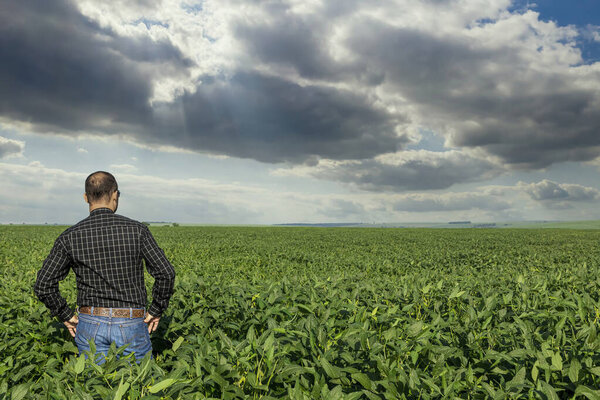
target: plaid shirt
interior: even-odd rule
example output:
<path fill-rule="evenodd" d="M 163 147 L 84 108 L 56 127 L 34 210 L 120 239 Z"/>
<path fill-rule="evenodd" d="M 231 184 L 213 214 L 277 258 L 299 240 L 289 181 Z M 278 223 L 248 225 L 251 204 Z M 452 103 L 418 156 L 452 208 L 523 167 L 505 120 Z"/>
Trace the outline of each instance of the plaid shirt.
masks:
<path fill-rule="evenodd" d="M 144 260 L 148 271 L 155 279 L 152 291 L 152 302 L 148 310 L 151 315 L 159 317 L 167 307 L 173 291 L 175 271 L 145 225 L 117 214 L 107 208 L 100 208 L 92 211 L 88 217 L 66 230 L 57 238 L 51 251 L 38 274 L 34 287 L 35 295 L 50 309 L 51 313 L 64 321 L 68 320 L 75 314 L 59 292 L 59 281 L 63 280 L 72 268 L 76 276 L 78 293 L 77 304 L 83 306 L 126 308 L 145 308 L 147 299 L 142 261 Z"/>

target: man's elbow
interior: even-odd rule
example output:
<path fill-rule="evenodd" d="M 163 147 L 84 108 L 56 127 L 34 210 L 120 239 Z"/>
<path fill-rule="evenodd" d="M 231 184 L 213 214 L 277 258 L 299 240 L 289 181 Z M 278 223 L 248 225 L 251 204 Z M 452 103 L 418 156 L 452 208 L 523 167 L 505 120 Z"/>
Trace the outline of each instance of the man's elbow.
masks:
<path fill-rule="evenodd" d="M 35 296 L 42 301 L 49 296 L 51 296 L 58 291 L 58 286 L 46 281 L 37 278 L 34 284 L 33 289 Z"/>
<path fill-rule="evenodd" d="M 157 280 L 159 280 L 163 282 L 173 282 L 175 278 L 175 272 L 173 268 L 169 268 L 165 268 L 159 271 L 154 274 L 150 274 Z"/>
<path fill-rule="evenodd" d="M 175 272 L 174 268 L 171 268 L 167 270 L 166 275 L 166 279 L 170 281 L 174 281 L 175 279 Z"/>

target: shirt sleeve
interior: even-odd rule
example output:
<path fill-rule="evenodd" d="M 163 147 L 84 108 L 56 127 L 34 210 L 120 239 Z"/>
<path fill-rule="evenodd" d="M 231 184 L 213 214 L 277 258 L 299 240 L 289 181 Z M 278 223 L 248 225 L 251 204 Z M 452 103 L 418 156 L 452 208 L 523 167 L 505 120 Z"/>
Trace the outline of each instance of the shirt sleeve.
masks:
<path fill-rule="evenodd" d="M 55 242 L 53 247 L 50 253 L 43 263 L 42 267 L 38 272 L 34 288 L 35 295 L 46 305 L 53 315 L 64 321 L 68 321 L 75 314 L 68 305 L 66 301 L 61 295 L 59 291 L 59 282 L 67 276 L 70 270 L 72 260 L 59 237 Z"/>
<path fill-rule="evenodd" d="M 142 234 L 142 256 L 145 261 L 147 270 L 155 280 L 152 292 L 152 303 L 148 309 L 148 313 L 156 317 L 160 317 L 167 308 L 171 296 L 173 292 L 174 281 L 175 277 L 175 272 L 173 267 L 167 259 L 163 251 L 158 245 L 147 227 L 144 227 Z"/>

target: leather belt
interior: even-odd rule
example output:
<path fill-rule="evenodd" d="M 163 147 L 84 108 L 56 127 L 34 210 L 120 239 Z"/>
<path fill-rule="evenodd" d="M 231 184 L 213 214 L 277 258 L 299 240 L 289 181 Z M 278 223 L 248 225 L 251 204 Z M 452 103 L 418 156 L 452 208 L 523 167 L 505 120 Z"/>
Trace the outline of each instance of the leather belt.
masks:
<path fill-rule="evenodd" d="M 145 316 L 145 309 L 118 308 L 93 307 L 93 315 L 92 312 L 92 307 L 88 306 L 79 307 L 79 313 L 97 316 L 113 317 L 128 318 L 139 318 Z"/>

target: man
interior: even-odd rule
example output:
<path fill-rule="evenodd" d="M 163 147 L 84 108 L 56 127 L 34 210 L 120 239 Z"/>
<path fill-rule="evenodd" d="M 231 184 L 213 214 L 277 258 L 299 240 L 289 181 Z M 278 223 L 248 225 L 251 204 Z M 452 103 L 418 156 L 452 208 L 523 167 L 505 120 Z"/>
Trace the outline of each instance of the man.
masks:
<path fill-rule="evenodd" d="M 84 199 L 89 205 L 90 215 L 65 231 L 57 238 L 51 251 L 38 274 L 34 287 L 35 294 L 50 310 L 52 314 L 62 320 L 74 338 L 80 354 L 90 349 L 88 341 L 93 340 L 100 355 L 99 363 L 103 363 L 112 341 L 119 347 L 128 344 L 124 354 L 134 353 L 135 358 L 140 358 L 152 350 L 149 334 L 155 330 L 173 292 L 175 271 L 145 225 L 115 213 L 118 207 L 120 193 L 115 177 L 108 172 L 97 171 L 86 178 Z M 76 275 L 78 315 L 73 312 L 59 292 L 59 282 L 67 276 L 71 267 Z M 152 303 L 145 313 L 147 295 L 145 287 L 142 260 L 155 281 L 152 291 Z"/>

